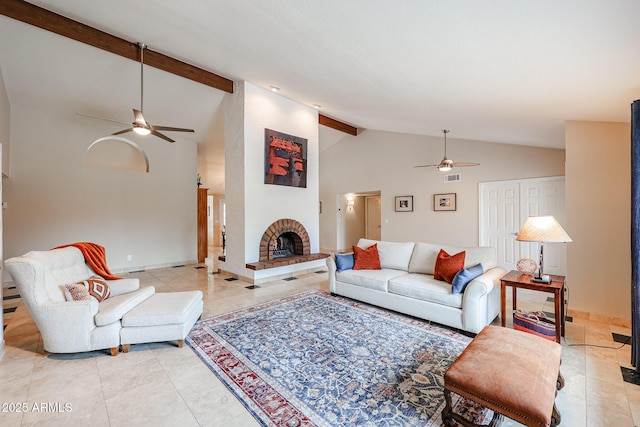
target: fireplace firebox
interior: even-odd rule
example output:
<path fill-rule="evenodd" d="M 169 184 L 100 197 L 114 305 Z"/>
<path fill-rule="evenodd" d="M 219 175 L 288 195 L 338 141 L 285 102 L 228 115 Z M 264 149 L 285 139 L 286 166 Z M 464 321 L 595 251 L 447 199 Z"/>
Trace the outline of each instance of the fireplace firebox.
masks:
<path fill-rule="evenodd" d="M 310 246 L 308 233 L 302 224 L 295 220 L 291 219 L 280 219 L 269 226 L 263 235 L 260 245 L 260 254 L 259 258 L 260 262 L 264 262 L 287 257 L 310 255 Z"/>

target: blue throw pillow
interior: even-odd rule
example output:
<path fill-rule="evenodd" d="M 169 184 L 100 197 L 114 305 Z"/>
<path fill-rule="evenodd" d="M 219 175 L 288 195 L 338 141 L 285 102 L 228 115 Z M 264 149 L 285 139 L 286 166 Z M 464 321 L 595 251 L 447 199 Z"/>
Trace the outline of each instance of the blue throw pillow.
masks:
<path fill-rule="evenodd" d="M 477 277 L 483 274 L 483 268 L 481 263 L 479 263 L 472 267 L 465 269 L 459 271 L 455 276 L 452 282 L 452 294 L 463 293 L 468 283 Z"/>
<path fill-rule="evenodd" d="M 339 254 L 335 253 L 335 259 L 338 273 L 343 271 L 353 269 L 354 263 L 354 257 L 353 253 L 345 254 Z"/>

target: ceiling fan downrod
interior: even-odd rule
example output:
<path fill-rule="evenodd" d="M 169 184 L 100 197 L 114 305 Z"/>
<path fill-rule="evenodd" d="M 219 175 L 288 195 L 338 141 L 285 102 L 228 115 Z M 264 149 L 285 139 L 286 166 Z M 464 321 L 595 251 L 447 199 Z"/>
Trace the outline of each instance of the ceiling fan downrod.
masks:
<path fill-rule="evenodd" d="M 144 51 L 146 47 L 147 46 L 143 43 L 139 42 L 137 44 L 140 49 L 140 59 L 141 69 L 140 74 L 141 72 L 141 76 L 140 99 L 141 97 L 140 104 L 140 112 L 143 113 L 144 87 Z"/>

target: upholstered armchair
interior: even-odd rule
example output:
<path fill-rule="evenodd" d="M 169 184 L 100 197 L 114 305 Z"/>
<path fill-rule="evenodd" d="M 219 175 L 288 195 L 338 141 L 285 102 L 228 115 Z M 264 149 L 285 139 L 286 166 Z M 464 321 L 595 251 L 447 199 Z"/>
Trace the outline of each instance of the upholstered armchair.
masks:
<path fill-rule="evenodd" d="M 74 246 L 46 251 L 34 251 L 5 261 L 5 266 L 42 335 L 45 351 L 53 353 L 69 353 L 90 351 L 102 349 L 110 349 L 112 355 L 116 356 L 120 343 L 121 318 L 130 310 L 155 293 L 154 286 L 140 288 L 138 278 L 128 278 L 116 280 L 106 280 L 111 296 L 100 302 L 96 299 L 68 301 L 65 295 L 65 285 L 87 280 L 97 273 L 87 264 L 81 251 Z"/>

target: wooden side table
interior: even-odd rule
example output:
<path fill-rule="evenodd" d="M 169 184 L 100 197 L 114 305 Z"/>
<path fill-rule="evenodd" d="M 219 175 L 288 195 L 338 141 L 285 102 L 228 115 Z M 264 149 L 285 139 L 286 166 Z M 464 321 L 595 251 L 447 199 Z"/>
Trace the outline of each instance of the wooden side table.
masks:
<path fill-rule="evenodd" d="M 552 293 L 554 294 L 555 312 L 556 342 L 561 343 L 561 336 L 565 336 L 565 310 L 564 297 L 565 277 L 557 275 L 550 275 L 551 281 L 549 284 L 531 282 L 533 276 L 523 274 L 516 270 L 512 270 L 500 279 L 501 281 L 501 323 L 503 327 L 506 326 L 506 287 L 511 285 L 512 289 L 513 310 L 517 309 L 517 297 L 516 292 L 518 288 Z"/>

